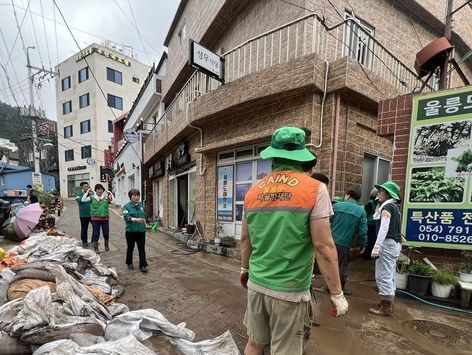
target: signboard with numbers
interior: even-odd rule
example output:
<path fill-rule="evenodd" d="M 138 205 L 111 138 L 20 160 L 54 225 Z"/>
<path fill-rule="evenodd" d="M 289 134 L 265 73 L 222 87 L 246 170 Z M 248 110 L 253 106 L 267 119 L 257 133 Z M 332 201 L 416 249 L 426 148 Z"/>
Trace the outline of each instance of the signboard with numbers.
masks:
<path fill-rule="evenodd" d="M 212 52 L 198 43 L 191 40 L 190 45 L 189 64 L 204 72 L 208 75 L 224 83 L 224 58 Z"/>
<path fill-rule="evenodd" d="M 409 152 L 407 165 L 406 188 L 404 201 L 403 232 L 409 245 L 454 249 L 472 249 L 472 88 L 469 87 L 414 97 L 413 104 Z"/>
<path fill-rule="evenodd" d="M 217 208 L 217 220 L 222 221 L 233 222 L 233 165 L 223 166 L 218 167 L 218 185 Z"/>

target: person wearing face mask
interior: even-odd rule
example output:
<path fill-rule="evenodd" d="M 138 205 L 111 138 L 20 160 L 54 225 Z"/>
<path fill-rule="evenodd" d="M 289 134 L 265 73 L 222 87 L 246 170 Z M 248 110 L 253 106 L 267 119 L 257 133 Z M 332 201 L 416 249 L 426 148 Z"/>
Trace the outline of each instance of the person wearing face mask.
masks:
<path fill-rule="evenodd" d="M 380 206 L 376 211 L 373 218 L 376 222 L 377 237 L 371 253 L 371 258 L 376 258 L 375 265 L 375 277 L 377 285 L 379 291 L 380 303 L 377 307 L 369 309 L 369 312 L 376 315 L 388 316 L 392 316 L 394 310 L 393 305 L 396 287 L 395 284 L 395 270 L 401 247 L 401 215 L 397 203 L 400 199 L 399 194 L 400 188 L 394 181 L 388 181 L 380 185 L 374 185 L 378 190 L 378 203 Z"/>
<path fill-rule="evenodd" d="M 93 230 L 92 235 L 92 243 L 94 251 L 98 254 L 98 242 L 100 234 L 100 227 L 102 231 L 105 244 L 105 251 L 109 251 L 109 204 L 115 203 L 115 199 L 113 195 L 110 191 L 105 192 L 105 188 L 100 184 L 96 184 L 94 191 L 90 189 L 87 192 L 82 198 L 82 202 L 90 202 L 90 210 L 92 226 Z"/>
<path fill-rule="evenodd" d="M 126 231 L 125 233 L 127 245 L 126 264 L 129 270 L 134 269 L 133 262 L 133 253 L 135 244 L 137 245 L 139 257 L 139 267 L 141 272 L 146 273 L 148 272 L 148 265 L 146 260 L 145 247 L 146 214 L 143 205 L 140 201 L 140 192 L 136 189 L 131 189 L 128 193 L 130 200 L 123 208 L 123 215 L 126 225 Z"/>

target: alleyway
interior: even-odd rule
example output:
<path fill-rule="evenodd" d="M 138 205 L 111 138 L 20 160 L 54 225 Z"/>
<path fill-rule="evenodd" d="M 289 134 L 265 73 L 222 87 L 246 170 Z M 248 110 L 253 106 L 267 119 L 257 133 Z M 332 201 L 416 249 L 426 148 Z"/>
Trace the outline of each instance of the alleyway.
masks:
<path fill-rule="evenodd" d="M 209 254 L 199 253 L 188 255 L 181 255 L 176 239 L 162 233 L 148 233 L 146 246 L 150 273 L 144 275 L 137 269 L 128 271 L 124 262 L 125 249 L 124 225 L 118 208 L 111 213 L 111 251 L 100 253 L 103 263 L 116 268 L 126 291 L 119 301 L 125 303 L 132 309 L 153 308 L 159 311 L 173 323 L 187 322 L 188 328 L 196 332 L 196 341 L 213 338 L 230 329 L 238 348 L 243 352 L 246 334 L 242 321 L 245 308 L 245 290 L 239 286 L 239 264 L 237 260 Z M 442 310 L 436 307 L 424 305 L 405 297 L 397 297 L 395 317 L 391 318 L 378 318 L 366 312 L 376 301 L 376 293 L 373 280 L 373 263 L 359 259 L 350 265 L 350 279 L 349 286 L 353 291 L 353 296 L 348 296 L 350 310 L 347 317 L 336 319 L 328 315 L 329 299 L 325 293 L 317 293 L 320 299 L 317 310 L 322 327 L 314 328 L 305 354 L 465 354 L 470 354 L 472 343 L 470 336 L 472 325 L 472 318 L 470 314 Z M 78 237 L 80 228 L 76 203 L 66 202 L 67 209 L 58 223 L 58 228 Z M 316 286 L 322 285 L 321 279 L 317 277 Z M 137 251 L 135 253 L 135 265 L 137 265 Z"/>

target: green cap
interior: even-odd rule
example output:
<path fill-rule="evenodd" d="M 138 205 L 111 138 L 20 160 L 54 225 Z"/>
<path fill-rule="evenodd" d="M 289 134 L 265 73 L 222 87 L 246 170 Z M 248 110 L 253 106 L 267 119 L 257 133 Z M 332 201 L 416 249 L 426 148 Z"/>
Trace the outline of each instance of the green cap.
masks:
<path fill-rule="evenodd" d="M 381 188 L 387 191 L 393 199 L 398 200 L 400 200 L 399 194 L 400 190 L 400 187 L 394 182 L 390 180 L 388 181 L 387 181 L 381 185 L 375 185 L 376 188 L 380 190 Z"/>
<path fill-rule="evenodd" d="M 295 127 L 283 127 L 278 129 L 273 133 L 270 146 L 263 150 L 260 154 L 262 159 L 280 158 L 297 161 L 304 162 L 315 160 L 316 156 L 311 153 L 306 147 L 305 142 L 305 133 L 302 129 Z"/>
<path fill-rule="evenodd" d="M 335 203 L 344 201 L 344 199 L 342 197 L 338 196 L 334 196 L 333 201 L 332 199 L 332 203 Z"/>

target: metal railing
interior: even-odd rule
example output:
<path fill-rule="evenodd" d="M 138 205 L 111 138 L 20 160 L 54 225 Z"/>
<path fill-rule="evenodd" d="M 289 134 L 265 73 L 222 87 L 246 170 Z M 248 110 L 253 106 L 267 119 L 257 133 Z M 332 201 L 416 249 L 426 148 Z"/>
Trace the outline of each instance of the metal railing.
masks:
<path fill-rule="evenodd" d="M 322 19 L 315 14 L 309 14 L 250 39 L 244 42 L 222 55 L 225 59 L 225 79 L 227 83 L 278 64 L 282 64 L 309 54 L 316 53 L 320 58 L 331 62 L 343 57 L 350 56 L 357 60 L 374 85 L 374 81 L 381 79 L 391 84 L 401 93 L 405 94 L 413 91 L 422 85 L 416 74 L 387 49 L 375 39 L 371 30 L 361 24 L 357 19 L 347 19 L 331 27 L 327 27 Z M 148 138 L 145 145 L 145 160 L 151 158 L 158 144 L 163 144 L 169 141 L 169 127 L 177 121 L 187 120 L 188 104 L 200 96 L 215 90 L 222 84 L 200 72 L 195 71 L 174 99 L 160 118 Z M 389 93 L 383 93 L 385 97 Z"/>

